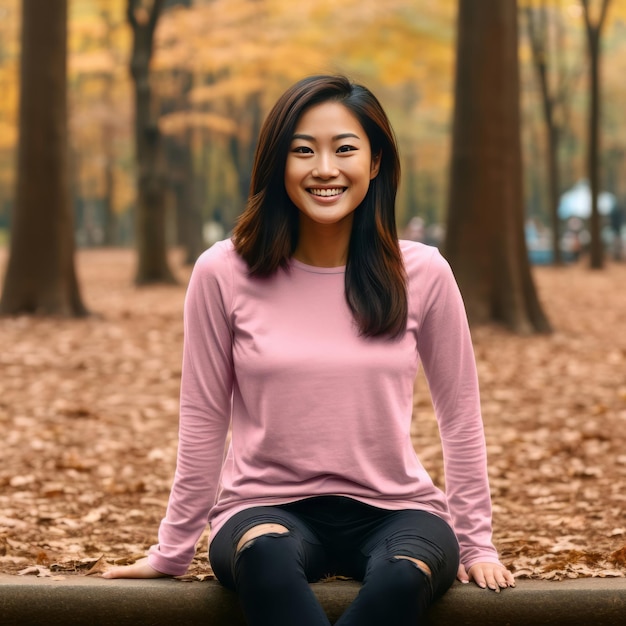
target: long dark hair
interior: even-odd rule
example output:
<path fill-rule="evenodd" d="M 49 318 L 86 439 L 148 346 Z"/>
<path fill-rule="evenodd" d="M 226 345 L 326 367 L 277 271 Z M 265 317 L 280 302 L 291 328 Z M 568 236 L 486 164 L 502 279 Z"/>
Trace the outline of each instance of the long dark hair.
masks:
<path fill-rule="evenodd" d="M 235 248 L 248 264 L 252 276 L 270 276 L 280 267 L 287 268 L 298 243 L 299 212 L 288 196 L 284 182 L 286 160 L 296 126 L 303 113 L 312 106 L 329 101 L 341 102 L 358 120 L 369 138 L 372 156 L 380 158 L 379 174 L 371 181 L 365 198 L 355 211 L 348 253 L 345 277 L 346 299 L 361 333 L 370 337 L 386 335 L 394 338 L 400 336 L 406 328 L 407 312 L 406 276 L 398 241 L 395 219 L 395 199 L 400 177 L 400 164 L 395 136 L 385 112 L 377 99 L 366 87 L 352 83 L 344 76 L 313 76 L 301 80 L 286 91 L 276 103 L 262 126 L 254 160 L 248 203 L 233 232 Z"/>

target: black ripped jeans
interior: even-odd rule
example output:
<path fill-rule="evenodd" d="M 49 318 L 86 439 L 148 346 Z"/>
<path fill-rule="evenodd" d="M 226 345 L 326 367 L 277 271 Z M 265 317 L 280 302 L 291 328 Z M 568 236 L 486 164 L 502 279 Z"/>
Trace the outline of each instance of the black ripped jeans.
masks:
<path fill-rule="evenodd" d="M 210 561 L 214 572 L 222 584 L 235 590 L 249 626 L 330 626 L 329 621 L 309 585 L 327 575 L 346 576 L 364 582 L 357 596 L 335 626 L 416 626 L 425 609 L 451 586 L 456 577 L 459 561 L 459 549 L 456 537 L 447 523 L 433 514 L 414 510 L 391 511 L 377 508 L 341 496 L 319 496 L 280 506 L 251 508 L 236 514 L 223 526 L 211 542 Z M 280 524 L 288 529 L 287 533 L 273 533 L 253 539 L 236 551 L 240 539 L 250 528 L 267 523 Z M 410 557 L 427 564 L 430 574 L 409 560 L 397 557 Z"/>

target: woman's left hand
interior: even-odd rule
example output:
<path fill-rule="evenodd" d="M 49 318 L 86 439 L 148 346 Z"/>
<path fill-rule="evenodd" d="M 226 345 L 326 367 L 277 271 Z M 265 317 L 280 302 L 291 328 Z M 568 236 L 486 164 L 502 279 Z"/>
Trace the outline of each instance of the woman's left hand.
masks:
<path fill-rule="evenodd" d="M 488 588 L 499 593 L 502 588 L 515 587 L 515 580 L 511 572 L 502 565 L 493 563 L 477 563 L 471 566 L 468 573 L 462 563 L 459 567 L 457 577 L 462 583 L 467 583 L 472 579 L 480 588 Z"/>

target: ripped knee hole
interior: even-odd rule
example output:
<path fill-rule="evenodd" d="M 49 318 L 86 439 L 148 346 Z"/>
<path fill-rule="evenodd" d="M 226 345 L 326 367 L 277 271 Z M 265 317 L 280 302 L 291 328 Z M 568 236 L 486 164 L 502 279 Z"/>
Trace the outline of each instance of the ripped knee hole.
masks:
<path fill-rule="evenodd" d="M 249 546 L 259 537 L 265 535 L 279 535 L 288 533 L 289 531 L 286 527 L 280 524 L 272 523 L 265 523 L 251 528 L 243 534 L 236 547 L 236 552 L 239 553 L 244 548 Z"/>
<path fill-rule="evenodd" d="M 426 576 L 431 577 L 432 573 L 429 566 L 424 562 L 415 558 L 407 556 L 401 555 L 397 555 L 393 557 L 396 560 L 407 560 L 415 564 L 417 568 L 421 570 Z"/>

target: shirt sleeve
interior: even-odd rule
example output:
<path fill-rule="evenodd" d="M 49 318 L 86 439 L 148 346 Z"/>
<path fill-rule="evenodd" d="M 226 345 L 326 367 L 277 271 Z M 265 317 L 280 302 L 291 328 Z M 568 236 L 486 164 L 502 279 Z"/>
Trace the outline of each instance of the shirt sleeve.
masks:
<path fill-rule="evenodd" d="M 422 297 L 424 305 L 422 318 L 418 334 L 418 349 L 428 383 L 439 427 L 442 444 L 445 475 L 446 495 L 455 531 L 460 544 L 461 562 L 467 569 L 477 562 L 499 562 L 497 552 L 492 542 L 492 512 L 487 470 L 486 450 L 475 359 L 465 308 L 457 284 L 447 262 L 436 249 L 432 255 L 428 272 L 423 281 Z"/>
<path fill-rule="evenodd" d="M 195 554 L 196 543 L 206 527 L 209 512 L 215 502 L 230 419 L 233 381 L 232 336 L 229 314 L 232 294 L 232 274 L 227 251 L 222 244 L 216 244 L 198 259 L 191 276 L 184 304 L 184 338 L 180 404 L 179 439 L 176 470 L 165 517 L 160 524 L 157 544 L 149 548 L 148 563 L 157 570 L 168 575 L 181 575 L 186 572 Z"/>

